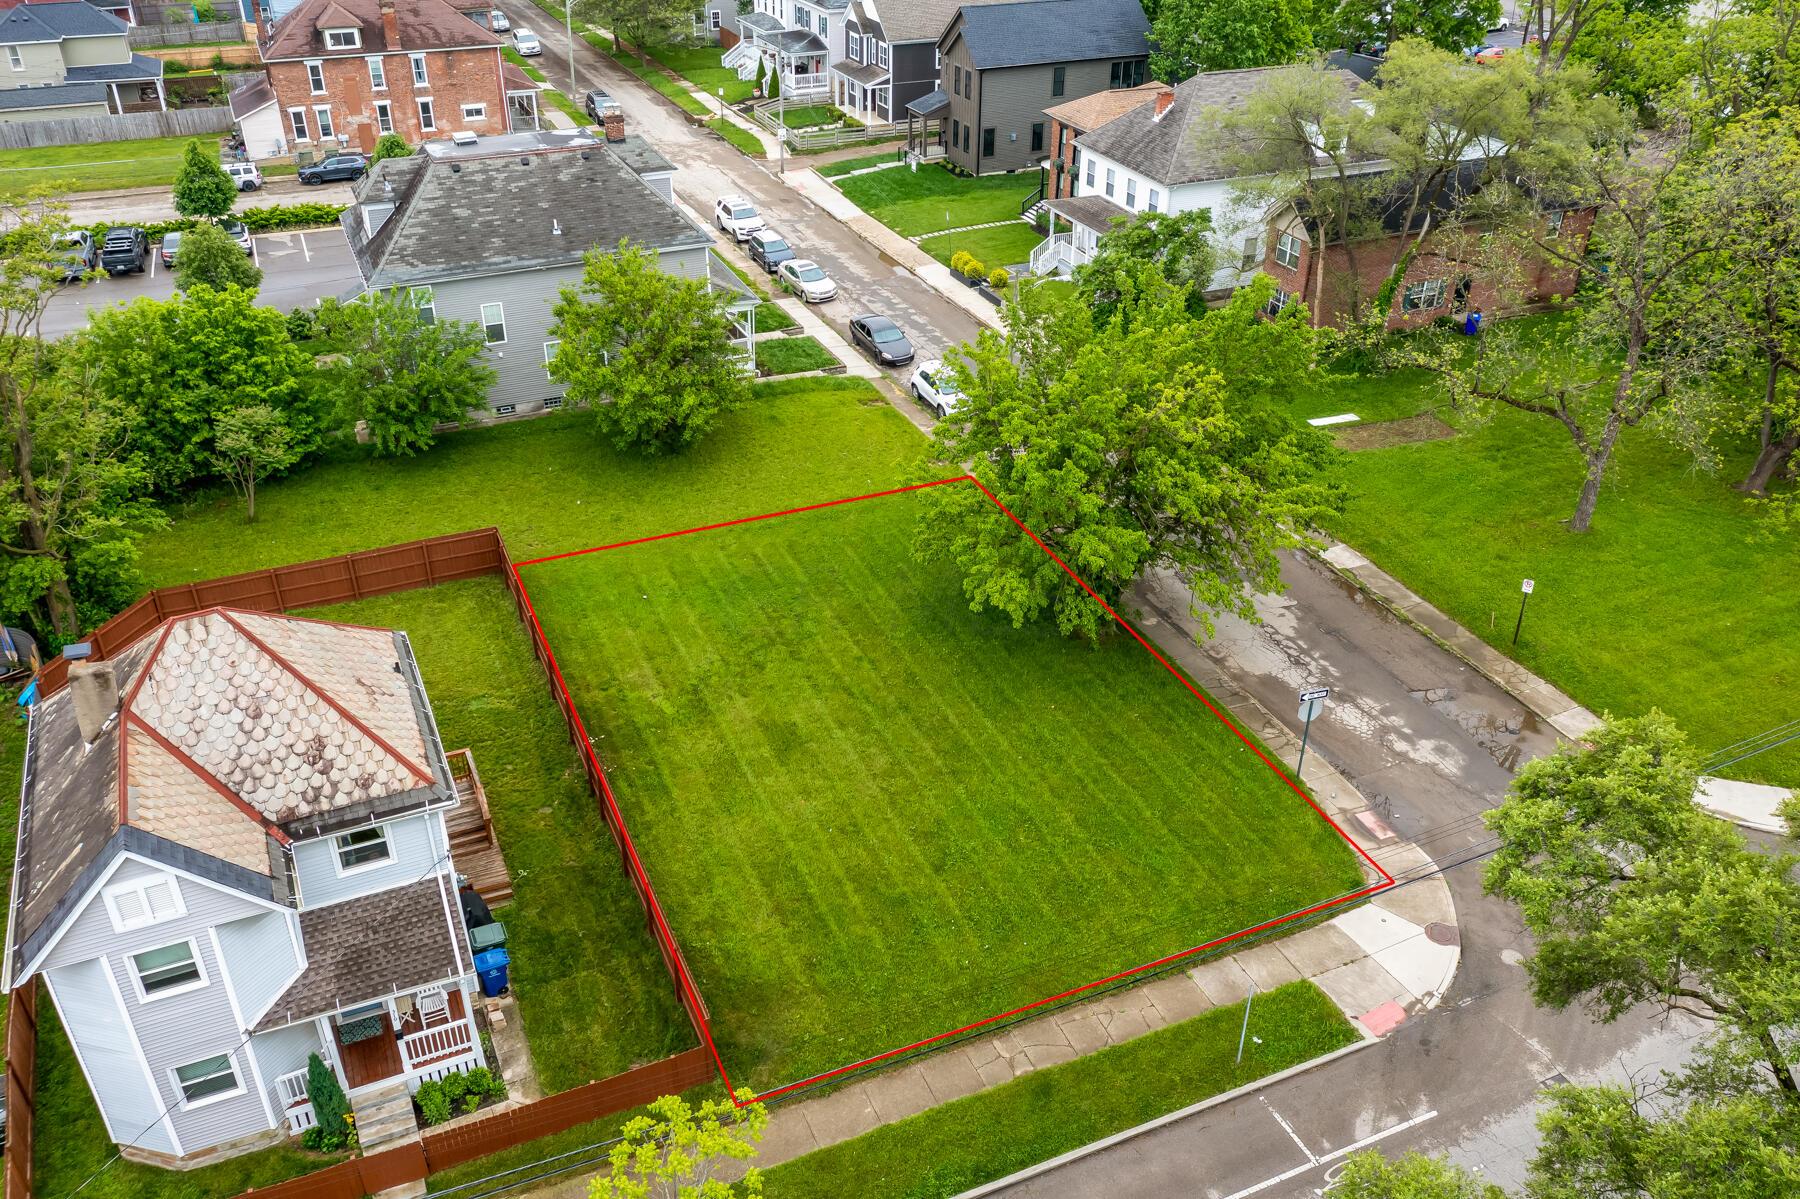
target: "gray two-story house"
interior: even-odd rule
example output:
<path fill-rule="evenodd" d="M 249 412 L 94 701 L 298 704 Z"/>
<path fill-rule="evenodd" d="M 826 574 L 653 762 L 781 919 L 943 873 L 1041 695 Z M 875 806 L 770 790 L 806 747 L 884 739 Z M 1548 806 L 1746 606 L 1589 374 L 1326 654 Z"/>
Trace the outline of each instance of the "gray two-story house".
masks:
<path fill-rule="evenodd" d="M 1049 121 L 1044 109 L 1105 90 L 1131 88 L 1145 83 L 1150 27 L 1138 0 L 1023 0 L 1013 3 L 962 6 L 950 20 L 937 43 L 945 102 L 934 107 L 933 114 L 942 123 L 948 160 L 975 175 L 1037 167 L 1049 155 Z"/>
<path fill-rule="evenodd" d="M 685 215 L 672 200 L 672 165 L 639 137 L 604 139 L 585 133 L 540 132 L 427 143 L 415 157 L 383 159 L 359 184 L 342 218 L 366 291 L 404 289 L 420 299 L 426 319 L 454 319 L 480 324 L 496 379 L 489 392 L 489 412 L 502 418 L 560 408 L 565 388 L 547 372 L 559 343 L 552 335 L 553 310 L 563 288 L 580 284 L 587 252 L 594 248 L 615 249 L 623 240 L 656 252 L 662 270 L 706 281 L 710 289 L 724 293 L 746 367 L 750 364 L 756 299 L 715 252 L 710 231 Z"/>
<path fill-rule="evenodd" d="M 937 90 L 940 81 L 938 39 L 964 0 L 851 0 L 844 22 L 845 42 L 843 57 L 832 64 L 832 102 L 867 124 L 905 121 L 909 105 Z M 971 4 L 1012 3 L 1018 0 L 965 0 Z"/>
<path fill-rule="evenodd" d="M 218 607 L 166 621 L 105 661 L 73 661 L 65 687 L 32 705 L 3 977 L 7 990 L 44 981 L 110 1135 L 129 1159 L 182 1168 L 274 1143 L 314 1123 L 305 1083 L 309 1055 L 321 1056 L 352 1096 L 391 1095 L 486 1060 L 474 1021 L 472 959 L 454 878 L 444 814 L 458 804 L 457 789 L 406 634 Z"/>
<path fill-rule="evenodd" d="M 0 11 L 0 122 L 38 121 L 159 110 L 165 109 L 162 60 L 130 50 L 127 23 L 83 0 L 59 0 L 55 2 L 20 4 Z"/>

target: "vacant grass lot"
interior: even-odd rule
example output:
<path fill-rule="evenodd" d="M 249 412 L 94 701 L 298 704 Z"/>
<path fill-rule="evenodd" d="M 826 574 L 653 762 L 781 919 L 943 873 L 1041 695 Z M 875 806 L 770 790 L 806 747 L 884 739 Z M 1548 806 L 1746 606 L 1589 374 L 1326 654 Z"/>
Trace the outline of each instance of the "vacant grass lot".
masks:
<path fill-rule="evenodd" d="M 61 192 L 77 192 L 172 184 L 188 142 L 195 139 L 184 137 L 168 137 L 65 146 L 0 150 L 0 195 L 19 195 L 38 188 Z M 216 149 L 216 139 L 207 139 Z"/>
<path fill-rule="evenodd" d="M 909 557 L 914 503 L 904 495 L 526 568 L 525 578 L 703 994 L 733 1079 L 764 1089 L 897 1047 L 1353 889 L 1360 877 L 1350 850 L 1325 823 L 1141 649 L 1121 638 L 1098 650 L 970 613 L 953 570 L 922 568 Z"/>
<path fill-rule="evenodd" d="M 858 170 L 895 162 L 897 156 L 892 152 L 882 152 L 858 157 L 844 159 L 817 167 L 817 171 L 822 177 L 831 178 L 842 176 Z"/>
<path fill-rule="evenodd" d="M 1033 249 L 1043 242 L 1044 236 L 1024 222 L 1016 221 L 1010 224 L 925 238 L 919 243 L 921 247 L 946 266 L 956 252 L 965 250 L 973 254 L 990 272 L 996 267 L 1009 267 L 1028 262 Z"/>
<path fill-rule="evenodd" d="M 722 49 L 712 44 L 655 44 L 645 47 L 649 56 L 702 89 L 709 98 L 717 98 L 723 88 L 726 104 L 736 104 L 751 97 L 755 80 L 740 80 L 735 71 L 721 66 Z"/>
<path fill-rule="evenodd" d="M 1038 186 L 1035 174 L 998 175 L 978 177 L 957 176 L 939 164 L 922 165 L 916 170 L 900 169 L 842 178 L 836 184 L 844 194 L 865 211 L 900 234 L 909 237 L 995 221 L 1017 220 L 1020 202 Z"/>

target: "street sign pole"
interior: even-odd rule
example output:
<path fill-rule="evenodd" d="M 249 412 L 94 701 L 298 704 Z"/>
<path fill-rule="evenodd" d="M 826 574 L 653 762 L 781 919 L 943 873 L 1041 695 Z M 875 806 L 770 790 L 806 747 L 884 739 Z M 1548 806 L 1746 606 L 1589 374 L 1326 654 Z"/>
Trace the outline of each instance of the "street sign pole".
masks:
<path fill-rule="evenodd" d="M 1533 579 L 1527 578 L 1522 581 L 1521 593 L 1522 591 L 1521 603 L 1511 644 L 1516 647 L 1522 627 L 1522 623 L 1529 597 L 1534 591 L 1535 583 Z"/>
<path fill-rule="evenodd" d="M 1298 761 L 1294 773 L 1299 776 L 1303 767 L 1312 721 L 1323 708 L 1324 702 L 1330 693 L 1330 688 L 1311 688 L 1300 692 L 1299 718 L 1303 723 L 1303 732 Z"/>
<path fill-rule="evenodd" d="M 1236 1063 L 1241 1065 L 1242 1057 L 1247 1037 L 1248 1020 L 1250 1015 L 1251 1003 L 1256 992 L 1256 985 L 1253 978 L 1250 983 L 1250 988 L 1246 997 L 1244 1013 L 1241 1028 L 1239 1045 L 1237 1051 Z"/>

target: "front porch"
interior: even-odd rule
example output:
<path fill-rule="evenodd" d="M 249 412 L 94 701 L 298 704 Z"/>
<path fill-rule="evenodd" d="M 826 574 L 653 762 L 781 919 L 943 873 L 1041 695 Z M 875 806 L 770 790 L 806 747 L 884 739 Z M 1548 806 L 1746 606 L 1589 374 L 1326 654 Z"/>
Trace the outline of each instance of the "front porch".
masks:
<path fill-rule="evenodd" d="M 1121 220 L 1130 221 L 1134 217 L 1130 211 L 1101 196 L 1088 195 L 1076 197 L 1053 197 L 1041 203 L 1048 223 L 1049 236 L 1032 252 L 1029 265 L 1033 276 L 1069 274 L 1092 259 L 1102 234 Z M 1066 221 L 1068 228 L 1060 233 L 1057 228 L 1059 216 Z"/>
<path fill-rule="evenodd" d="M 780 94 L 791 100 L 826 98 L 830 91 L 830 77 L 827 70 L 828 51 L 824 41 L 811 31 L 786 27 L 770 14 L 753 12 L 740 17 L 741 40 L 721 57 L 721 65 L 734 70 L 741 81 L 756 81 L 765 72 L 773 72 L 778 78 Z"/>

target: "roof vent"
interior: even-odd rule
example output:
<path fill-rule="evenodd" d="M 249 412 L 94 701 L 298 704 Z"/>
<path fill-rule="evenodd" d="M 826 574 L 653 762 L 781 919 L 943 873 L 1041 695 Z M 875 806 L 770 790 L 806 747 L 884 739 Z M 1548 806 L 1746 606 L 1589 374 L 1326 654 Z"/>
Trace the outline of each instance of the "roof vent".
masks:
<path fill-rule="evenodd" d="M 464 130 L 452 132 L 451 139 L 454 145 L 461 146 L 472 146 L 478 143 L 478 135 L 472 131 Z"/>
<path fill-rule="evenodd" d="M 460 163 L 454 162 L 450 164 L 451 173 L 460 174 L 462 168 Z"/>
<path fill-rule="evenodd" d="M 531 165 L 531 160 L 529 156 L 522 156 L 518 159 L 521 166 L 527 166 Z"/>
<path fill-rule="evenodd" d="M 560 226 L 559 220 L 553 218 L 552 227 L 552 233 L 556 236 L 561 236 L 563 232 Z"/>
<path fill-rule="evenodd" d="M 77 642 L 66 645 L 62 652 L 62 656 L 69 661 L 76 661 L 88 659 L 92 656 L 93 648 L 91 642 Z"/>
<path fill-rule="evenodd" d="M 579 156 L 582 161 L 590 161 L 592 157 L 590 150 L 583 149 L 579 152 Z"/>

